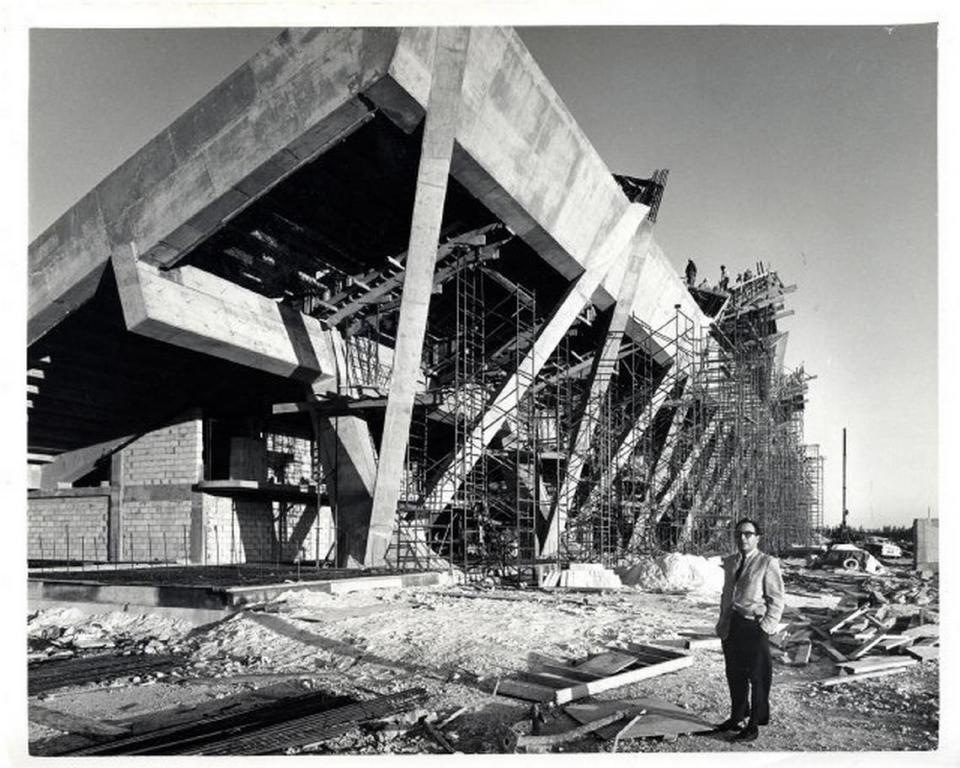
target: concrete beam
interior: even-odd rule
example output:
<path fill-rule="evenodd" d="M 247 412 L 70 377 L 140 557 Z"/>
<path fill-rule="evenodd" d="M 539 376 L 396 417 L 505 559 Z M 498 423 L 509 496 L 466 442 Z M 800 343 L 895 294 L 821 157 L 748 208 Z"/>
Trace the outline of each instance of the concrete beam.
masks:
<path fill-rule="evenodd" d="M 628 208 L 621 220 L 610 228 L 603 243 L 590 257 L 586 271 L 571 284 L 514 373 L 506 381 L 494 397 L 491 405 L 467 437 L 465 445 L 457 449 L 449 466 L 442 474 L 425 501 L 425 506 L 435 514 L 440 512 L 452 499 L 457 490 L 456 478 L 461 478 L 469 471 L 508 417 L 514 412 L 548 359 L 582 310 L 590 301 L 597 287 L 614 263 L 625 257 L 625 252 L 635 250 L 637 245 L 635 238 L 643 237 L 638 228 L 647 210 L 642 205 Z"/>
<path fill-rule="evenodd" d="M 590 377 L 589 389 L 575 424 L 565 470 L 545 531 L 542 553 L 549 555 L 556 551 L 558 532 L 565 529 L 567 517 L 576 495 L 586 457 L 598 424 L 602 404 L 618 366 L 618 356 L 628 318 L 640 285 L 639 280 L 643 263 L 650 243 L 652 224 L 646 220 L 641 228 L 637 249 L 630 254 L 620 278 L 617 300 L 600 350 L 595 356 Z"/>
<path fill-rule="evenodd" d="M 331 336 L 316 319 L 194 267 L 183 267 L 163 273 L 153 266 L 137 260 L 131 251 L 125 254 L 115 253 L 112 259 L 122 310 L 128 329 L 134 333 L 282 376 L 308 381 L 332 380 L 337 370 Z"/>
<path fill-rule="evenodd" d="M 28 273 L 28 344 L 34 341 L 92 296 L 110 256 L 133 243 L 149 262 L 168 265 L 288 175 L 349 134 L 373 115 L 357 94 L 385 77 L 395 55 L 399 29 L 289 29 L 249 60 L 101 182 L 30 245 Z"/>
<path fill-rule="evenodd" d="M 47 490 L 55 490 L 59 483 L 72 483 L 79 479 L 93 470 L 97 462 L 109 456 L 121 448 L 128 442 L 134 440 L 137 435 L 129 435 L 57 455 L 50 463 L 44 465 L 40 470 L 40 488 Z"/>
<path fill-rule="evenodd" d="M 379 467 L 376 479 L 365 562 L 369 566 L 382 564 L 394 527 L 403 476 L 402 470 L 420 367 L 448 179 L 461 101 L 465 59 L 471 31 L 464 28 L 443 28 L 437 32 L 432 76 L 417 179 L 410 238 L 399 315 L 390 391 L 385 415 Z"/>

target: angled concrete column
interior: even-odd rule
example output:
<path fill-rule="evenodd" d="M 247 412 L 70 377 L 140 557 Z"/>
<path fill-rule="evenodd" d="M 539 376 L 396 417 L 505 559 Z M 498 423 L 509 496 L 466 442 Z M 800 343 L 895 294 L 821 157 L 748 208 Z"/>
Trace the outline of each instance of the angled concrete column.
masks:
<path fill-rule="evenodd" d="M 721 498 L 728 483 L 738 462 L 736 455 L 739 451 L 740 447 L 737 443 L 736 438 L 733 438 L 734 446 L 720 476 L 710 489 L 702 505 L 704 515 L 710 514 Z"/>
<path fill-rule="evenodd" d="M 596 430 L 602 404 L 617 369 L 619 352 L 626 327 L 639 287 L 639 278 L 649 245 L 652 227 L 648 220 L 641 227 L 638 248 L 630 254 L 626 269 L 623 274 L 615 305 L 601 350 L 595 357 L 591 373 L 589 390 L 576 423 L 564 474 L 553 509 L 545 526 L 545 539 L 541 548 L 541 554 L 553 554 L 556 550 L 559 531 L 565 529 L 567 515 L 576 495 L 587 453 Z"/>
<path fill-rule="evenodd" d="M 717 421 L 713 421 L 709 425 L 692 450 L 679 471 L 670 484 L 662 498 L 657 502 L 657 509 L 652 522 L 657 523 L 663 515 L 665 511 L 689 476 L 695 463 L 710 441 L 718 425 Z"/>
<path fill-rule="evenodd" d="M 669 429 L 661 450 L 651 469 L 650 478 L 647 488 L 647 497 L 651 504 L 656 504 L 656 496 L 666 478 L 669 467 L 669 463 L 677 443 L 677 436 L 689 409 L 686 403 L 681 401 L 676 407 Z M 683 398 L 681 393 L 678 399 Z"/>
<path fill-rule="evenodd" d="M 717 465 L 724 454 L 724 449 L 730 435 L 730 425 L 726 422 L 721 422 L 716 440 L 708 461 L 702 473 L 693 498 L 694 508 L 703 509 L 705 501 L 714 484 L 712 480 L 716 472 Z"/>
<path fill-rule="evenodd" d="M 462 93 L 464 64 L 470 32 L 464 28 L 442 28 L 436 34 L 436 48 L 419 165 L 411 230 L 399 316 L 391 385 L 386 411 L 364 564 L 371 565 L 381 564 L 389 545 L 401 489 L 404 454 L 406 449 L 432 289 L 439 236 Z"/>
<path fill-rule="evenodd" d="M 627 249 L 636 250 L 636 238 L 641 237 L 638 227 L 646 213 L 646 207 L 631 206 L 609 232 L 601 246 L 593 253 L 585 272 L 572 283 L 535 340 L 530 350 L 495 396 L 490 406 L 467 438 L 465 446 L 458 448 L 450 464 L 438 480 L 425 501 L 425 507 L 438 513 L 451 501 L 457 489 L 455 480 L 469 471 L 506 420 L 517 408 L 521 400 L 531 387 L 540 371 L 579 314 L 588 303 L 613 264 L 624 256 Z"/>
<path fill-rule="evenodd" d="M 674 386 L 665 382 L 658 389 L 654 394 L 648 407 L 644 408 L 641 414 L 620 442 L 619 446 L 608 468 L 608 474 L 613 480 L 617 477 L 626 465 L 643 436 L 650 427 Z M 564 530 L 554 526 L 550 527 L 558 529 L 551 532 L 552 538 L 545 541 L 542 552 L 544 556 L 555 553 L 558 542 L 559 535 Z M 595 508 L 599 501 L 601 489 L 595 485 L 583 506 L 585 512 Z M 548 550 L 549 545 L 552 549 Z"/>

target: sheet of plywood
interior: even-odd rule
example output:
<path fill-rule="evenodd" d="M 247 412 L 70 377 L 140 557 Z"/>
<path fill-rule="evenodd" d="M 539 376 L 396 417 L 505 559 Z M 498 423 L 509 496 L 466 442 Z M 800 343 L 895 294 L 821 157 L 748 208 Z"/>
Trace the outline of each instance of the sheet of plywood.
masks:
<path fill-rule="evenodd" d="M 667 701 L 651 697 L 569 705 L 564 709 L 569 715 L 579 722 L 586 724 L 616 711 L 625 711 L 628 717 L 639 715 L 637 720 L 624 729 L 620 723 L 600 729 L 597 734 L 606 739 L 613 739 L 621 731 L 619 738 L 643 738 L 704 732 L 712 729 L 713 724 L 698 715 Z"/>
<path fill-rule="evenodd" d="M 602 676 L 612 675 L 625 669 L 638 661 L 638 656 L 626 652 L 611 650 L 592 657 L 575 666 L 579 670 Z"/>

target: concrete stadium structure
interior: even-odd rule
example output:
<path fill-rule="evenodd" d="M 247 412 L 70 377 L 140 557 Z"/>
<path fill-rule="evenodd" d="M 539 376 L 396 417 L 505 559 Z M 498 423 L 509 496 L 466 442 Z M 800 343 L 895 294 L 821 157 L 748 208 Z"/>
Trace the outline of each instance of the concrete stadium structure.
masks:
<path fill-rule="evenodd" d="M 750 512 L 779 532 L 781 543 L 803 539 L 818 515 L 816 457 L 801 443 L 805 374 L 783 371 L 783 284 L 764 270 L 728 291 L 686 286 L 652 236 L 666 173 L 643 179 L 613 176 L 513 31 L 506 28 L 287 30 L 96 186 L 30 245 L 28 343 L 29 554 L 34 560 L 217 563 L 263 560 L 331 562 L 341 566 L 524 568 L 546 559 L 612 559 L 637 549 L 715 546 L 731 516 Z"/>

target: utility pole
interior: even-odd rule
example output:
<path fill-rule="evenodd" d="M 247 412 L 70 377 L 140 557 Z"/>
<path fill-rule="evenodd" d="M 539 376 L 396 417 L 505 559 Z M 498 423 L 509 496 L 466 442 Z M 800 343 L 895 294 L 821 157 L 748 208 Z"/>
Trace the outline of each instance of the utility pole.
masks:
<path fill-rule="evenodd" d="M 846 441 L 847 431 L 844 427 L 842 433 L 843 438 L 842 449 L 842 520 L 841 529 L 846 532 L 848 512 L 846 498 L 846 480 L 847 458 L 847 452 Z"/>

